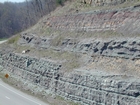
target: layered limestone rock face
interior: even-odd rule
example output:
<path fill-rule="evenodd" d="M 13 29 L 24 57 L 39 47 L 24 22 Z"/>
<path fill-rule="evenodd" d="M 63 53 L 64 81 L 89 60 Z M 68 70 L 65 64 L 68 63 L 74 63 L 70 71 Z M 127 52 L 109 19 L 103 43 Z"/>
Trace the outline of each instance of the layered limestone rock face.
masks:
<path fill-rule="evenodd" d="M 0 65 L 2 66 L 14 75 L 20 77 L 20 79 L 24 79 L 31 82 L 36 84 L 40 84 L 42 86 L 46 89 L 48 89 L 52 86 L 50 86 L 53 81 L 52 82 L 52 78 L 55 78 L 56 75 L 57 77 L 58 71 L 61 67 L 61 64 L 51 61 L 43 59 L 32 58 L 30 57 L 18 54 L 10 53 L 1 53 L 0 56 L 1 56 L 0 59 Z"/>
<path fill-rule="evenodd" d="M 53 39 L 49 39 L 46 37 L 47 38 L 41 37 L 43 38 L 30 34 L 25 33 L 27 34 L 22 34 L 19 43 L 21 45 L 29 45 L 33 47 L 37 47 L 46 49 L 48 48 L 57 49 L 65 51 L 76 52 L 90 55 L 91 56 L 96 55 L 112 57 L 119 57 L 133 59 L 139 59 L 140 57 L 140 39 L 139 37 L 135 38 L 131 38 L 127 39 L 123 38 L 112 38 L 104 40 L 102 39 L 95 39 L 93 38 L 89 40 L 89 39 L 80 40 L 76 39 L 66 39 L 62 40 L 58 47 L 51 45 Z"/>
<path fill-rule="evenodd" d="M 115 5 L 123 3 L 127 1 L 128 0 L 82 0 L 83 3 L 90 4 L 94 6 L 97 5 L 97 6 L 110 5 Z"/>
<path fill-rule="evenodd" d="M 60 96 L 80 102 L 84 105 L 139 105 L 140 103 L 140 97 L 139 99 L 140 94 L 139 89 L 140 91 L 139 85 L 140 87 L 140 82 L 133 79 L 133 78 L 122 76 L 100 76 L 89 74 L 84 74 L 80 72 L 73 72 L 75 73 L 67 74 L 66 74 L 58 80 L 56 90 L 55 89 L 56 94 L 60 95 Z"/>
<path fill-rule="evenodd" d="M 45 18 L 41 24 L 39 22 L 39 28 L 33 29 L 32 33 L 27 31 L 22 33 L 18 42 L 17 48 L 15 47 L 15 51 L 13 50 L 4 51 L 0 51 L 0 65 L 10 72 L 13 76 L 14 75 L 20 79 L 27 81 L 43 88 L 48 92 L 52 94 L 60 96 L 73 101 L 81 103 L 83 105 L 140 105 L 140 83 L 139 78 L 136 78 L 136 73 L 139 77 L 140 59 L 140 39 L 139 35 L 140 31 L 140 9 L 138 5 L 133 7 L 125 8 L 116 10 L 96 11 L 85 13 L 77 13 L 72 15 L 58 16 L 54 16 L 49 18 Z M 96 5 L 112 5 L 122 3 L 127 0 L 93 0 L 92 3 Z M 67 54 L 66 54 L 61 62 L 59 57 L 57 58 L 50 56 L 52 52 L 58 53 L 68 52 L 73 54 L 77 54 L 79 57 L 74 56 L 71 60 L 69 60 L 71 56 L 66 58 Z M 80 67 L 73 69 L 68 72 L 66 67 L 64 67 L 65 64 L 75 60 L 72 59 L 78 59 L 78 63 L 81 63 Z M 107 36 L 111 30 L 111 37 L 104 38 L 102 37 L 95 37 L 94 35 L 97 31 L 97 34 L 107 32 Z M 87 33 L 85 37 L 79 36 L 70 37 L 73 35 L 66 36 L 70 32 L 76 32 L 82 34 L 82 32 Z M 47 31 L 50 29 L 57 32 L 55 34 L 46 32 L 44 36 L 35 29 L 44 31 L 43 28 Z M 13 52 L 18 52 L 22 49 L 30 51 L 24 54 Z M 43 55 L 40 51 L 50 51 L 48 50 L 53 50 L 45 55 Z M 39 53 L 45 58 L 34 57 L 38 53 Z M 66 32 L 65 36 L 62 35 L 61 32 Z M 121 34 L 121 37 L 117 37 L 118 33 Z M 94 34 L 89 36 L 88 32 Z M 39 52 L 35 53 L 32 52 L 39 50 Z M 127 37 L 128 33 L 131 37 Z M 88 3 L 92 0 L 87 0 Z M 132 35 L 136 35 L 135 37 L 131 36 Z M 61 31 L 60 33 L 58 32 L 56 31 Z"/>
<path fill-rule="evenodd" d="M 55 29 L 67 30 L 76 31 L 98 31 L 113 30 L 120 33 L 127 34 L 136 34 L 140 33 L 139 27 L 140 27 L 140 8 L 134 7 L 129 7 L 131 8 L 127 8 L 120 10 L 122 9 L 115 10 L 97 11 L 90 12 L 86 13 L 80 13 L 72 15 L 56 16 L 49 18 L 44 21 L 46 21 L 46 25 L 48 25 L 48 27 L 51 27 Z"/>
<path fill-rule="evenodd" d="M 38 59 L 23 55 L 10 53 L 1 53 L 0 56 L 0 65 L 1 65 L 7 69 L 12 75 L 16 75 L 20 79 L 28 80 L 34 84 L 40 85 L 40 86 L 44 87 L 47 92 L 48 89 L 51 94 L 62 96 L 66 99 L 69 99 L 74 101 L 79 102 L 84 105 L 140 105 L 140 81 L 137 79 L 132 78 L 134 77 L 130 77 L 122 75 L 97 75 L 90 73 L 76 70 L 76 71 L 69 73 L 60 73 L 61 69 L 61 64 L 48 60 L 42 59 Z"/>

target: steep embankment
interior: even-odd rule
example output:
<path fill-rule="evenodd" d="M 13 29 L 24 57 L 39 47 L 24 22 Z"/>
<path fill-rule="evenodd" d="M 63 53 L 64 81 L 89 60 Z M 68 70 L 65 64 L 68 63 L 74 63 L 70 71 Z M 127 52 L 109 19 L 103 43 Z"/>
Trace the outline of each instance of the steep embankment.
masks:
<path fill-rule="evenodd" d="M 69 73 L 65 73 L 65 74 L 61 73 L 61 64 L 51 61 L 44 59 L 40 59 L 32 58 L 30 57 L 17 54 L 10 53 L 6 54 L 6 53 L 1 54 L 1 60 L 0 64 L 4 67 L 10 72 L 16 76 L 21 77 L 19 78 L 42 87 L 45 88 L 45 92 L 47 92 L 64 97 L 65 99 L 69 99 L 78 102 L 82 102 L 82 104 L 87 105 L 95 105 L 99 104 L 104 105 L 128 105 L 126 104 L 133 105 L 139 105 L 140 97 L 139 99 L 140 92 L 139 94 L 139 89 L 140 83 L 138 79 L 134 79 L 134 77 L 132 77 L 124 75 L 109 75 L 101 74 L 101 75 L 85 71 L 77 71 Z"/>
<path fill-rule="evenodd" d="M 11 45 L 6 49 L 1 50 L 0 55 L 0 65 L 9 71 L 8 72 L 20 79 L 41 87 L 45 89 L 43 94 L 47 96 L 49 93 L 60 96 L 66 99 L 72 100 L 80 103 L 84 105 L 139 105 L 140 103 L 140 83 L 139 79 L 140 73 L 140 29 L 139 31 L 140 23 L 140 9 L 138 5 L 120 9 L 95 11 L 61 15 L 62 16 L 47 16 L 42 19 L 37 25 L 26 31 L 21 34 L 19 40 L 12 39 L 7 42 Z M 24 50 L 28 50 L 28 52 L 24 54 L 20 54 Z M 37 89 L 31 90 L 36 94 Z M 124 0 L 119 3 L 125 2 Z M 110 3 L 105 5 L 111 5 Z M 15 42 L 12 44 L 10 43 Z"/>

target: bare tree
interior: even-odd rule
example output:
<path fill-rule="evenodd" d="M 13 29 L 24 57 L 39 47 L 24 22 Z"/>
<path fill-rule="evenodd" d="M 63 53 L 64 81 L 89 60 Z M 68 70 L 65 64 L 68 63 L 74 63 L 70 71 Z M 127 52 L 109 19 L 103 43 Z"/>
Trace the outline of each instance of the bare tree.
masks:
<path fill-rule="evenodd" d="M 26 0 L 27 8 L 27 13 L 28 17 L 27 15 L 27 21 L 30 23 L 28 23 L 30 27 L 31 24 L 30 19 L 31 21 L 30 14 L 30 10 L 28 0 Z"/>

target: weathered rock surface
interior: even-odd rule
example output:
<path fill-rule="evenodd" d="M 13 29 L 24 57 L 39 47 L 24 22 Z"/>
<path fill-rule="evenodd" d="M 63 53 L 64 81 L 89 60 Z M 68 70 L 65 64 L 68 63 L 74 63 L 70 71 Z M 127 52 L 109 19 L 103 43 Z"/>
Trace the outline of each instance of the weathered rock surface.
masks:
<path fill-rule="evenodd" d="M 58 64 L 54 62 L 52 62 L 48 60 L 43 59 L 31 58 L 27 56 L 17 55 L 19 54 L 9 53 L 11 54 L 7 53 L 9 54 L 1 54 L 0 63 L 1 65 L 12 73 L 20 77 L 28 80 L 34 83 L 38 83 L 45 87 L 45 88 L 49 88 L 52 80 L 52 76 L 54 79 L 54 77 L 58 72 L 59 68 L 60 70 L 61 64 Z"/>
<path fill-rule="evenodd" d="M 81 0 L 83 3 L 90 4 L 94 6 L 97 5 L 97 6 L 108 5 L 115 5 L 123 3 L 127 1 L 128 0 Z"/>
<path fill-rule="evenodd" d="M 127 36 L 127 34 L 135 34 L 139 35 L 140 31 L 139 29 L 140 25 L 140 11 L 139 13 L 140 8 L 138 7 L 129 7 L 131 8 L 127 8 L 118 10 L 101 11 L 97 11 L 86 13 L 82 13 L 71 15 L 60 16 L 52 17 L 47 19 L 44 25 L 47 25 L 53 29 L 65 30 L 80 31 L 88 31 L 92 32 L 101 31 L 113 30 L 115 32 L 124 34 L 124 36 Z M 62 42 L 57 46 L 53 46 L 52 43 L 53 38 L 49 38 L 41 36 L 40 37 L 34 34 L 27 33 L 23 33 L 21 36 L 19 43 L 21 45 L 29 45 L 33 47 L 59 49 L 69 51 L 82 53 L 86 53 L 91 55 L 98 55 L 116 57 L 128 58 L 132 59 L 136 59 L 140 58 L 140 39 L 139 37 L 129 38 L 121 38 L 115 39 L 115 38 L 103 40 L 98 39 L 98 40 L 93 38 L 92 40 L 83 41 L 78 39 L 74 39 L 68 38 L 60 41 Z"/>
<path fill-rule="evenodd" d="M 67 30 L 78 31 L 97 31 L 108 30 L 112 30 L 125 34 L 136 34 L 140 33 L 139 26 L 140 28 L 140 8 L 138 7 L 130 7 L 128 8 L 115 10 L 97 11 L 93 11 L 85 13 L 80 13 L 71 15 L 57 16 L 56 16 L 46 19 L 46 25 L 55 29 Z"/>
<path fill-rule="evenodd" d="M 111 31 L 124 35 L 124 37 L 117 37 L 117 35 L 114 37 L 104 38 L 106 39 L 93 37 L 76 38 L 66 37 L 62 38 L 58 36 L 58 40 L 56 39 L 58 35 L 49 35 L 47 36 L 39 35 L 35 32 L 26 32 L 22 34 L 18 42 L 18 45 L 25 46 L 29 46 L 33 47 L 37 49 L 46 49 L 61 53 L 62 52 L 69 52 L 79 54 L 84 65 L 80 68 L 75 69 L 68 73 L 62 70 L 64 64 L 60 60 L 56 61 L 45 58 L 46 55 L 43 55 L 44 59 L 27 56 L 29 54 L 24 54 L 14 53 L 14 49 L 10 50 L 0 51 L 0 65 L 10 72 L 11 74 L 16 76 L 20 79 L 25 80 L 42 87 L 47 91 L 52 94 L 61 96 L 67 99 L 73 100 L 80 103 L 84 105 L 140 105 L 140 83 L 139 78 L 134 77 L 137 72 L 139 75 L 140 61 L 140 37 L 138 36 L 140 33 L 140 10 L 139 5 L 136 6 L 122 9 L 114 10 L 87 12 L 89 13 L 79 13 L 71 15 L 60 16 L 56 16 L 45 19 L 42 21 L 40 28 L 45 27 L 48 29 L 63 31 L 68 32 L 90 32 L 94 35 L 94 32 L 100 32 Z M 112 5 L 121 4 L 127 0 L 92 0 L 92 5 Z M 127 34 L 136 35 L 135 37 L 127 38 Z M 69 63 L 69 58 L 63 61 Z M 111 73 L 103 70 L 112 70 Z M 30 49 L 33 52 L 38 50 Z M 54 44 L 53 41 L 59 41 Z M 90 2 L 90 0 L 86 0 L 84 1 Z M 127 71 L 129 71 L 129 75 L 128 77 Z M 134 72 L 132 77 L 131 73 Z M 122 75 L 126 73 L 127 75 Z"/>
<path fill-rule="evenodd" d="M 84 105 L 128 105 L 126 104 L 133 105 L 139 105 L 139 82 L 137 82 L 129 77 L 129 80 L 127 77 L 119 76 L 99 76 L 88 74 L 82 74 L 77 72 L 76 74 L 75 72 L 68 75 L 66 74 L 65 76 L 61 77 L 57 84 L 56 92 L 57 94 L 67 98 L 70 99 L 77 101 L 81 101 Z M 124 79 L 125 78 L 127 79 Z"/>
<path fill-rule="evenodd" d="M 84 105 L 140 105 L 140 82 L 139 80 L 134 78 L 135 77 L 130 77 L 122 75 L 98 75 L 98 76 L 91 73 L 85 73 L 81 71 L 76 71 L 69 73 L 60 73 L 61 68 L 61 64 L 59 64 L 55 62 L 43 59 L 38 59 L 29 57 L 24 55 L 9 53 L 1 53 L 0 56 L 0 65 L 1 65 L 11 72 L 12 74 L 18 76 L 20 80 L 21 79 L 25 79 L 35 84 L 37 84 L 43 87 L 51 93 L 57 95 L 61 96 L 67 99 L 73 100 L 77 102 L 79 102 Z"/>
<path fill-rule="evenodd" d="M 82 40 L 74 39 L 66 39 L 62 40 L 59 46 L 57 46 L 53 47 L 51 43 L 52 43 L 52 39 L 44 38 L 44 37 L 42 38 L 34 35 L 26 34 L 28 35 L 22 34 L 19 43 L 21 45 L 29 45 L 33 47 L 37 47 L 44 48 L 44 49 L 52 47 L 53 49 L 57 49 L 56 48 L 61 50 L 68 51 L 76 52 L 81 53 L 86 53 L 92 56 L 95 55 L 107 56 L 114 57 L 120 57 L 125 58 L 136 59 L 140 58 L 140 39 L 139 37 L 135 38 L 123 39 L 124 38 L 120 39 L 121 38 L 116 39 L 114 38 L 106 40 L 94 39 L 86 41 L 86 39 Z"/>

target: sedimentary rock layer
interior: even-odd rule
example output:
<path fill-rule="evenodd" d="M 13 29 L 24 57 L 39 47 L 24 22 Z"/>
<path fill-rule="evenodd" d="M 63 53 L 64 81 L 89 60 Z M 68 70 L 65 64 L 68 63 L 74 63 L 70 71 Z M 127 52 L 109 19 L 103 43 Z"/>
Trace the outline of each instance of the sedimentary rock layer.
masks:
<path fill-rule="evenodd" d="M 100 11 L 96 11 L 85 13 L 80 13 L 72 15 L 56 16 L 49 18 L 46 20 L 46 24 L 50 27 L 52 27 L 56 29 L 66 30 L 83 31 L 97 31 L 108 30 L 112 30 L 125 34 L 135 34 L 140 33 L 139 26 L 140 28 L 140 8 L 134 7 L 129 7 L 131 8 L 127 8 L 118 10 L 112 10 Z"/>
<path fill-rule="evenodd" d="M 96 6 L 94 5 L 98 6 L 109 5 L 115 5 L 123 3 L 127 1 L 128 0 L 82 0 L 80 1 L 86 4 L 91 4 L 89 5 Z"/>
<path fill-rule="evenodd" d="M 43 59 L 32 58 L 27 56 L 15 54 L 13 53 L 9 53 L 7 54 L 1 54 L 0 61 L 0 65 L 1 65 L 12 73 L 22 78 L 34 83 L 37 83 L 45 87 L 45 88 L 49 88 L 51 83 L 52 83 L 52 77 L 53 79 L 55 75 L 57 75 L 59 68 L 60 70 L 61 64 L 56 64 L 58 63 L 53 62 Z"/>
<path fill-rule="evenodd" d="M 16 75 L 20 79 L 24 79 L 29 81 L 35 84 L 37 84 L 43 87 L 47 90 L 49 90 L 51 94 L 59 95 L 67 99 L 73 100 L 77 102 L 79 102 L 84 105 L 135 105 L 140 105 L 140 82 L 132 77 L 129 77 L 121 75 L 103 76 L 99 76 L 92 74 L 77 71 L 69 73 L 60 73 L 61 65 L 62 64 L 58 64 L 55 62 L 43 59 L 39 59 L 33 58 L 23 55 L 16 54 L 10 53 L 1 53 L 0 56 L 0 65 L 2 66 L 14 75 Z"/>
<path fill-rule="evenodd" d="M 118 57 L 134 59 L 139 59 L 140 57 L 140 38 L 131 38 L 127 39 L 121 38 L 122 39 L 118 38 L 119 39 L 112 38 L 104 40 L 102 39 L 94 39 L 90 40 L 86 39 L 82 40 L 74 39 L 67 39 L 61 40 L 61 41 L 60 45 L 56 46 L 53 47 L 52 43 L 51 45 L 53 39 L 43 38 L 29 34 L 22 34 L 19 43 L 23 45 L 29 45 L 35 47 L 46 48 L 50 48 L 51 46 L 54 50 L 56 48 L 60 50 L 75 52 L 82 53 L 86 53 L 92 56 L 94 55 L 98 55 L 114 57 Z"/>

